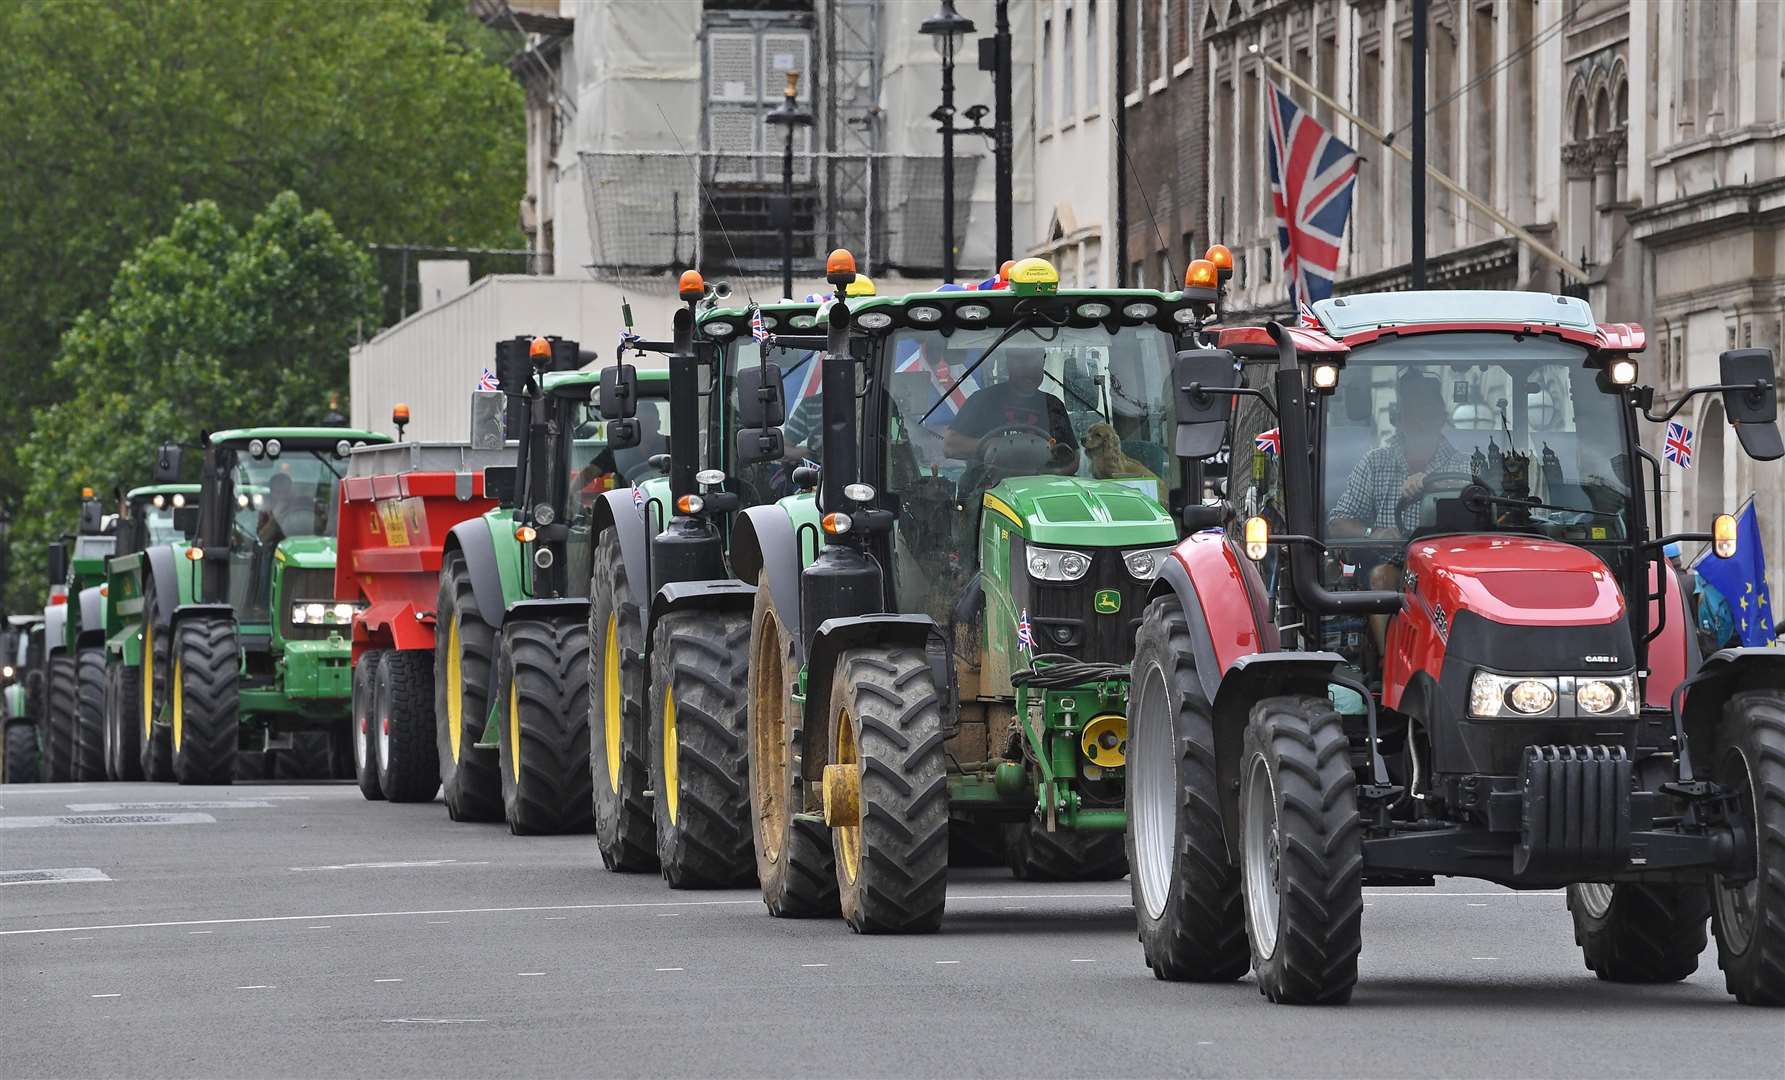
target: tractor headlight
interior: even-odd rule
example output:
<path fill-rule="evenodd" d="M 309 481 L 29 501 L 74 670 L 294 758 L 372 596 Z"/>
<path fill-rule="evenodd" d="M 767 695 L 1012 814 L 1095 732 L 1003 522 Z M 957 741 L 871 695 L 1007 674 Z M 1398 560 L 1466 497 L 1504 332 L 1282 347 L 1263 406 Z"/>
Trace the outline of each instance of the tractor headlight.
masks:
<path fill-rule="evenodd" d="M 1132 577 L 1141 580 L 1151 580 L 1156 577 L 1172 549 L 1171 547 L 1158 547 L 1127 552 L 1122 559 Z"/>
<path fill-rule="evenodd" d="M 1154 304 L 1143 302 L 1137 302 L 1126 305 L 1122 310 L 1125 317 L 1131 320 L 1140 321 L 1149 320 L 1156 316 L 1158 309 Z"/>
<path fill-rule="evenodd" d="M 15 673 L 15 668 L 10 664 L 0 668 L 0 678 L 11 679 Z"/>
<path fill-rule="evenodd" d="M 1027 562 L 1030 575 L 1034 579 L 1046 581 L 1076 581 L 1084 577 L 1091 565 L 1091 558 L 1084 553 L 1067 549 L 1057 549 L 1030 547 L 1027 553 Z"/>
<path fill-rule="evenodd" d="M 291 622 L 296 625 L 335 625 L 342 626 L 350 624 L 360 605 L 349 602 L 298 601 L 293 604 L 291 610 Z"/>
<path fill-rule="evenodd" d="M 869 311 L 855 317 L 855 324 L 866 330 L 875 331 L 884 329 L 891 325 L 892 321 L 891 315 L 883 311 Z"/>
<path fill-rule="evenodd" d="M 1594 716 L 1618 715 L 1625 716 L 1636 716 L 1640 704 L 1634 675 L 1619 676 L 1578 680 L 1575 689 L 1575 701 L 1578 714 Z"/>
<path fill-rule="evenodd" d="M 1477 717 L 1536 716 L 1547 714 L 1554 710 L 1557 698 L 1556 679 L 1552 677 L 1507 676 L 1485 671 L 1476 671 L 1473 676 L 1470 691 L 1470 714 Z"/>

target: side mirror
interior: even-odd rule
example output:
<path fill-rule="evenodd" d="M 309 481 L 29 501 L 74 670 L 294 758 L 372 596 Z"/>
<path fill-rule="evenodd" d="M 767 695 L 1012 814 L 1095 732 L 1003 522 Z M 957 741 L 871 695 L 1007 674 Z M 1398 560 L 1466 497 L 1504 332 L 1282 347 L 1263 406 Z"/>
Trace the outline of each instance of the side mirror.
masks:
<path fill-rule="evenodd" d="M 610 421 L 626 420 L 635 417 L 637 408 L 637 374 L 635 366 L 630 364 L 619 364 L 601 371 L 598 406 L 601 416 Z"/>
<path fill-rule="evenodd" d="M 1208 529 L 1224 527 L 1234 517 L 1232 507 L 1224 500 L 1216 502 L 1185 505 L 1182 511 L 1181 517 L 1186 533 L 1192 533 Z"/>
<path fill-rule="evenodd" d="M 1371 388 L 1366 383 L 1361 385 L 1355 384 L 1340 392 L 1343 398 L 1346 418 L 1352 423 L 1360 425 L 1368 423 L 1372 419 L 1373 405 Z"/>
<path fill-rule="evenodd" d="M 1772 350 L 1765 348 L 1747 348 L 1720 353 L 1720 382 L 1726 386 L 1746 384 L 1747 389 L 1724 389 L 1722 393 L 1726 416 L 1733 427 L 1744 451 L 1755 460 L 1769 461 L 1785 456 L 1785 445 L 1776 424 L 1777 403 Z"/>
<path fill-rule="evenodd" d="M 1177 425 L 1174 451 L 1178 456 L 1198 459 L 1210 457 L 1220 449 L 1232 408 L 1232 390 L 1238 383 L 1237 365 L 1233 353 L 1220 348 L 1178 351 L 1174 365 L 1175 400 Z"/>
<path fill-rule="evenodd" d="M 190 537 L 196 534 L 199 524 L 200 507 L 196 506 L 188 506 L 175 509 L 173 513 L 173 521 L 175 529 L 185 536 Z"/>
<path fill-rule="evenodd" d="M 736 435 L 738 460 L 742 464 L 753 464 L 779 460 L 784 454 L 784 441 L 782 431 L 777 427 L 747 427 L 739 430 Z"/>
<path fill-rule="evenodd" d="M 166 484 L 177 483 L 180 479 L 183 448 L 177 444 L 168 441 L 159 448 L 152 472 L 152 482 L 156 484 Z"/>
<path fill-rule="evenodd" d="M 776 428 L 785 423 L 782 376 L 779 364 L 770 363 L 761 365 L 741 367 L 737 377 L 740 427 L 747 429 Z M 819 362 L 815 356 L 809 363 Z"/>
<path fill-rule="evenodd" d="M 64 542 L 58 541 L 47 544 L 47 573 L 50 586 L 65 584 L 68 572 L 67 548 Z"/>
<path fill-rule="evenodd" d="M 640 422 L 634 418 L 608 420 L 606 430 L 606 445 L 609 450 L 622 450 L 635 448 L 640 444 L 642 436 Z"/>
<path fill-rule="evenodd" d="M 484 471 L 484 495 L 505 507 L 511 507 L 515 505 L 517 493 L 517 471 L 515 466 L 487 466 Z"/>

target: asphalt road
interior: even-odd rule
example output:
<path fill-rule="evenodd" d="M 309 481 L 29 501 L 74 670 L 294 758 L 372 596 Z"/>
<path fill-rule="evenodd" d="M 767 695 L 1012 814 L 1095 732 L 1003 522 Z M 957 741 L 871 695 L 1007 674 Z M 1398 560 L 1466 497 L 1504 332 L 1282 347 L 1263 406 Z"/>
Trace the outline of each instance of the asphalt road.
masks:
<path fill-rule="evenodd" d="M 657 878 L 604 872 L 589 837 L 513 838 L 500 826 L 452 825 L 441 806 L 366 804 L 352 785 L 268 785 L 188 790 L 160 784 L 0 786 L 0 1076 L 944 1076 L 1660 1076 L 1785 1077 L 1785 1013 L 1740 1007 L 1725 996 L 1712 945 L 1692 980 L 1663 988 L 1602 985 L 1583 968 L 1559 893 L 1516 894 L 1461 880 L 1426 889 L 1369 890 L 1361 984 L 1349 1008 L 1303 1009 L 1269 1006 L 1249 979 L 1226 987 L 1159 983 L 1142 964 L 1126 884 L 1028 886 L 990 869 L 958 874 L 942 932 L 917 938 L 856 937 L 839 922 L 772 920 L 753 892 L 671 893 Z"/>

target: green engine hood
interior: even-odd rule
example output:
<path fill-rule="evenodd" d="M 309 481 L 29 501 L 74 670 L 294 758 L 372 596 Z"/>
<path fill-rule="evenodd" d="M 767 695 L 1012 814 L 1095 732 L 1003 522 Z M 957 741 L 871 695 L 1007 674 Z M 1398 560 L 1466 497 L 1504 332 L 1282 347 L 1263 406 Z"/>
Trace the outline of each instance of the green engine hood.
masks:
<path fill-rule="evenodd" d="M 336 562 L 336 551 L 334 538 L 312 536 L 285 539 L 279 543 L 274 556 L 277 561 L 289 567 L 300 569 L 334 569 Z"/>
<path fill-rule="evenodd" d="M 1142 482 L 1047 476 L 1014 478 L 997 483 L 984 497 L 985 508 L 1011 520 L 1017 532 L 1031 542 L 1050 546 L 1093 547 L 1133 547 L 1172 544 L 1178 539 L 1175 522 L 1160 503 L 1155 490 L 1143 490 Z M 1156 488 L 1153 481 L 1145 481 L 1145 488 Z"/>

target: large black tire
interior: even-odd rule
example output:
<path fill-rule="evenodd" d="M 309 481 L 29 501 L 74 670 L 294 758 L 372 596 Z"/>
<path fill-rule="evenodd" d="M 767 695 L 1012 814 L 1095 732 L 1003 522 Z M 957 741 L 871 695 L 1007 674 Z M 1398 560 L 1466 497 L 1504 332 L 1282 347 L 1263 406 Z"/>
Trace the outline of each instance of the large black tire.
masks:
<path fill-rule="evenodd" d="M 948 791 L 945 760 L 942 697 L 924 650 L 903 647 L 872 646 L 849 649 L 839 657 L 831 687 L 830 765 L 859 768 L 859 826 L 832 828 L 841 913 L 851 929 L 861 933 L 906 933 L 935 931 L 941 925 L 946 899 L 948 839 Z"/>
<path fill-rule="evenodd" d="M 975 817 L 951 817 L 949 829 L 949 864 L 952 869 L 1007 866 L 1007 822 L 990 821 Z"/>
<path fill-rule="evenodd" d="M 1748 689 L 1734 694 L 1725 705 L 1717 739 L 1716 781 L 1735 790 L 1756 847 L 1755 876 L 1744 883 L 1714 882 L 1712 920 L 1728 992 L 1745 1005 L 1785 1006 L 1785 689 Z"/>
<path fill-rule="evenodd" d="M 378 765 L 375 747 L 377 726 L 374 716 L 374 700 L 382 663 L 388 654 L 385 650 L 367 650 L 360 657 L 353 671 L 351 683 L 351 712 L 354 777 L 363 798 L 369 801 L 381 801 L 385 798 L 378 776 Z M 428 718 L 432 743 L 432 718 L 431 707 Z M 439 763 L 429 747 L 436 771 Z"/>
<path fill-rule="evenodd" d="M 82 648 L 76 654 L 77 688 L 77 706 L 75 715 L 72 778 L 78 782 L 107 780 L 104 748 L 104 735 L 106 688 L 105 655 L 103 648 Z"/>
<path fill-rule="evenodd" d="M 1043 822 L 1033 818 L 1027 822 L 1008 825 L 1006 829 L 1006 862 L 1016 879 L 1041 882 L 1080 882 L 1117 880 L 1129 873 L 1123 833 L 1115 831 L 1075 831 L 1060 829 L 1050 833 Z"/>
<path fill-rule="evenodd" d="M 105 715 L 106 755 L 108 779 L 123 781 L 139 781 L 144 779 L 141 757 L 142 727 L 142 668 L 125 664 L 119 659 L 107 663 L 107 685 Z"/>
<path fill-rule="evenodd" d="M 1587 968 L 1604 981 L 1631 983 L 1659 983 L 1683 981 L 1698 968 L 1699 957 L 1707 943 L 1707 924 L 1711 907 L 1710 891 L 1703 885 L 1668 886 L 1626 883 L 1611 885 L 1573 885 L 1567 889 L 1567 906 L 1572 918 L 1575 943 L 1581 947 Z"/>
<path fill-rule="evenodd" d="M 291 781 L 310 781 L 333 779 L 333 741 L 329 732 L 312 730 L 292 733 L 292 747 L 269 752 L 272 779 Z"/>
<path fill-rule="evenodd" d="M 480 615 L 463 555 L 455 550 L 444 559 L 436 611 L 435 714 L 436 752 L 446 807 L 453 821 L 497 821 L 502 819 L 501 783 L 496 751 L 476 746 L 484 733 L 489 713 L 489 687 L 495 652 L 495 634 Z"/>
<path fill-rule="evenodd" d="M 46 779 L 50 782 L 65 782 L 73 779 L 74 730 L 77 723 L 78 703 L 78 672 L 75 658 L 63 648 L 50 653 L 47 663 L 47 699 L 45 753 Z"/>
<path fill-rule="evenodd" d="M 1240 869 L 1247 910 L 1247 929 L 1260 991 L 1272 1001 L 1287 1004 L 1341 1004 L 1349 1000 L 1357 979 L 1357 960 L 1361 950 L 1362 877 L 1362 835 L 1348 738 L 1340 716 L 1325 696 L 1298 694 L 1266 698 L 1253 705 L 1243 741 L 1240 801 Z"/>
<path fill-rule="evenodd" d="M 372 705 L 377 787 L 390 802 L 431 802 L 440 789 L 439 759 L 434 747 L 433 654 L 423 650 L 390 651 L 376 673 Z"/>
<path fill-rule="evenodd" d="M 839 913 L 838 883 L 830 831 L 816 814 L 817 786 L 801 783 L 794 746 L 800 738 L 801 718 L 792 708 L 791 693 L 797 668 L 793 641 L 777 612 L 765 574 L 755 594 L 746 682 L 746 720 L 752 838 L 758 878 L 765 905 L 773 916 L 784 918 L 829 916 Z"/>
<path fill-rule="evenodd" d="M 553 620 L 510 619 L 502 634 L 497 687 L 501 711 L 500 767 L 505 818 L 516 836 L 589 832 L 594 824 L 589 757 L 587 630 L 582 618 Z"/>
<path fill-rule="evenodd" d="M 171 734 L 166 712 L 168 675 L 171 665 L 169 648 L 171 633 L 145 620 L 142 656 L 144 665 L 139 676 L 142 688 L 141 711 L 136 722 L 142 737 L 139 746 L 139 762 L 145 779 L 155 782 L 173 781 Z M 151 611 L 151 599 L 145 594 L 144 613 Z"/>
<path fill-rule="evenodd" d="M 170 689 L 172 709 L 172 759 L 174 776 L 180 784 L 230 784 L 234 780 L 240 732 L 239 686 L 240 651 L 234 624 L 230 619 L 193 615 L 175 626 Z"/>
<path fill-rule="evenodd" d="M 0 775 L 0 783 L 33 783 L 41 780 L 41 754 L 35 725 L 25 720 L 7 725 L 4 736 L 4 775 Z"/>
<path fill-rule="evenodd" d="M 604 531 L 594 551 L 588 631 L 589 743 L 596 844 L 607 869 L 620 872 L 646 872 L 657 868 L 656 833 L 650 775 L 647 692 L 649 677 L 645 654 L 644 611 L 628 576 L 616 528 Z"/>
<path fill-rule="evenodd" d="M 1175 598 L 1162 598 L 1149 605 L 1139 630 L 1133 663 L 1125 785 L 1128 822 L 1126 837 L 1131 886 L 1145 962 L 1160 980 L 1226 982 L 1241 978 L 1251 966 L 1239 872 L 1229 859 L 1221 814 L 1211 710 L 1198 677 L 1185 615 Z"/>
<path fill-rule="evenodd" d="M 655 798 L 656 850 L 664 879 L 673 888 L 723 888 L 754 884 L 756 871 L 751 839 L 745 721 L 745 670 L 750 623 L 743 613 L 700 611 L 669 614 L 654 624 L 651 657 L 651 695 L 657 713 L 650 726 L 650 757 Z"/>

